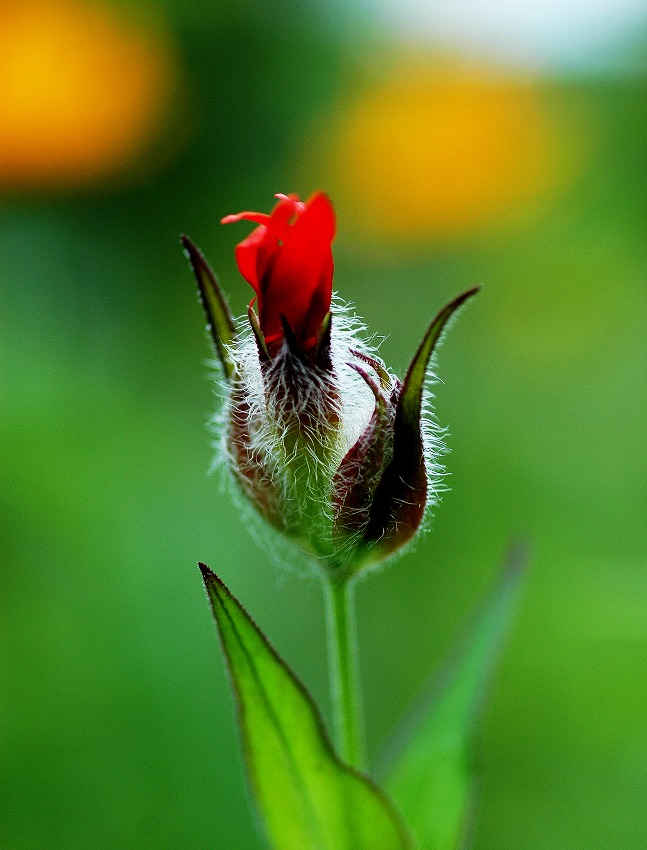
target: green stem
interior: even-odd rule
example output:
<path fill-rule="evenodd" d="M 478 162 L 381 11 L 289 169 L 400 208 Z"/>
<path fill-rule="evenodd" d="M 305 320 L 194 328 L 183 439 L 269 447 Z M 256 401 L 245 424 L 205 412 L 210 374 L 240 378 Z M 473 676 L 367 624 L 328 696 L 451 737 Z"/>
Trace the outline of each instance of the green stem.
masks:
<path fill-rule="evenodd" d="M 358 688 L 357 651 L 352 585 L 352 581 L 345 579 L 337 581 L 327 577 L 324 582 L 326 589 L 328 643 L 331 692 L 337 745 L 340 756 L 351 765 L 358 768 L 363 767 L 363 733 L 361 717 L 361 707 Z"/>

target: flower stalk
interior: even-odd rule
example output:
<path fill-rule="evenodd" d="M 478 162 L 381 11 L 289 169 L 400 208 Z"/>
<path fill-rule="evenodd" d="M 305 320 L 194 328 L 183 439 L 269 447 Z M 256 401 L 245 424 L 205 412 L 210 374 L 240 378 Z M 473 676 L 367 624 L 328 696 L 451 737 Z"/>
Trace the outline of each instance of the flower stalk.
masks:
<path fill-rule="evenodd" d="M 344 576 L 340 581 L 326 576 L 324 582 L 326 603 L 329 668 L 333 717 L 336 743 L 339 754 L 348 764 L 361 770 L 364 766 L 364 737 L 363 720 L 359 682 L 357 642 L 354 605 L 354 581 Z"/>

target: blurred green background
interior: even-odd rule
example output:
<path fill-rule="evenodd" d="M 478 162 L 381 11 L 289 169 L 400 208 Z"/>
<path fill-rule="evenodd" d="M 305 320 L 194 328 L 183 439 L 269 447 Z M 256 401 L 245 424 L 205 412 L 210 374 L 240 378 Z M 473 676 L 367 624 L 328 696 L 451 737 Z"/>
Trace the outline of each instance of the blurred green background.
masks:
<path fill-rule="evenodd" d="M 327 190 L 338 208 L 335 287 L 384 339 L 381 355 L 402 374 L 432 313 L 457 292 L 479 281 L 485 288 L 452 330 L 439 356 L 438 419 L 449 427 L 448 486 L 429 533 L 401 561 L 364 581 L 358 590 L 361 662 L 370 751 L 375 754 L 493 576 L 511 536 L 523 532 L 534 541 L 533 569 L 479 738 L 480 803 L 474 823 L 477 850 L 638 850 L 647 846 L 647 203 L 647 16 L 644 4 L 621 3 L 614 14 L 592 2 L 584 26 L 566 13 L 572 4 L 530 3 L 538 17 L 512 31 L 469 30 L 417 19 L 425 4 L 407 3 L 398 22 L 395 4 L 201 2 L 87 3 L 80 0 L 25 0 L 2 5 L 0 34 L 0 847 L 4 850 L 191 848 L 250 850 L 263 846 L 248 805 L 229 688 L 195 561 L 204 560 L 223 577 L 328 710 L 323 607 L 318 583 L 271 564 L 210 467 L 208 419 L 215 407 L 204 322 L 177 235 L 187 231 L 213 263 L 237 313 L 243 312 L 251 293 L 234 266 L 233 245 L 248 231 L 219 227 L 221 216 L 244 209 L 270 210 L 273 192 Z M 489 28 L 496 30 L 495 2 L 484 5 Z"/>

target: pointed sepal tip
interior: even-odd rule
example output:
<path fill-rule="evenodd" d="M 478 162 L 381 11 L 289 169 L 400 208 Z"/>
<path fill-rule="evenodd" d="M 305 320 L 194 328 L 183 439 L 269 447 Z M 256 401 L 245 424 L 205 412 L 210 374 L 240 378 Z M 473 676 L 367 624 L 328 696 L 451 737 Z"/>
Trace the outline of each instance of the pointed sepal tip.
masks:
<path fill-rule="evenodd" d="M 231 381 L 235 372 L 235 366 L 228 348 L 234 338 L 236 332 L 234 320 L 227 300 L 220 287 L 217 277 L 198 248 L 186 235 L 182 233 L 180 240 L 190 264 L 197 283 L 201 302 L 206 315 L 209 331 L 213 341 L 220 364 L 227 379 Z"/>

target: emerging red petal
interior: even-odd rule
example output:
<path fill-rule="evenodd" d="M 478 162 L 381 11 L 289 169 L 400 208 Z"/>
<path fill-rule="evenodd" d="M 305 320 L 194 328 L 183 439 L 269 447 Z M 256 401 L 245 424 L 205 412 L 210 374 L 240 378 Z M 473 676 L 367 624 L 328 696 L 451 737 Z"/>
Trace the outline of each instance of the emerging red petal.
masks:
<path fill-rule="evenodd" d="M 298 217 L 273 264 L 266 297 L 264 318 L 270 333 L 280 333 L 280 316 L 284 315 L 306 349 L 315 343 L 318 330 L 331 305 L 333 262 L 331 244 L 335 234 L 334 214 L 328 198 L 320 193 L 311 198 L 302 214 Z"/>
<path fill-rule="evenodd" d="M 221 224 L 235 223 L 244 220 L 251 221 L 261 225 L 267 225 L 271 220 L 271 215 L 249 211 L 245 211 L 240 213 L 227 215 L 221 219 Z"/>
<path fill-rule="evenodd" d="M 260 292 L 257 269 L 259 252 L 262 252 L 267 246 L 267 228 L 264 226 L 259 226 L 243 241 L 236 246 L 235 255 L 238 267 L 240 272 L 245 279 L 254 289 L 258 296 Z"/>
<path fill-rule="evenodd" d="M 282 315 L 287 320 L 304 350 L 310 349 L 316 342 L 318 331 L 331 306 L 333 263 L 331 244 L 335 235 L 335 220 L 333 208 L 327 196 L 319 191 L 303 204 L 296 195 L 277 195 L 278 202 L 270 215 L 252 212 L 245 212 L 222 219 L 224 224 L 247 219 L 260 225 L 236 248 L 236 258 L 240 272 L 255 290 L 258 300 L 260 325 L 271 353 L 275 355 L 283 341 Z"/>

